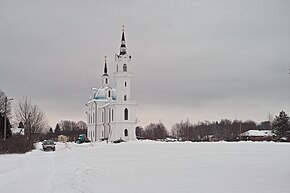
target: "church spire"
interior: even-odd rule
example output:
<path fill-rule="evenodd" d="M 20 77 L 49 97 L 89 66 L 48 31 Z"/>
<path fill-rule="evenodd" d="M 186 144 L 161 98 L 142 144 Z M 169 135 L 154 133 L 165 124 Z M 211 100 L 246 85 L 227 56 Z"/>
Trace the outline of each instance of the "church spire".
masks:
<path fill-rule="evenodd" d="M 109 83 L 109 77 L 107 67 L 107 58 L 105 55 L 104 59 L 105 57 L 104 71 L 104 72 L 102 76 L 102 84 L 104 85 L 108 85 Z"/>
<path fill-rule="evenodd" d="M 124 55 L 128 52 L 126 52 L 126 45 L 125 36 L 124 32 L 125 34 L 124 29 L 124 24 L 122 27 L 122 35 L 121 42 L 120 51 L 120 55 Z"/>
<path fill-rule="evenodd" d="M 106 61 L 107 63 L 106 57 L 107 56 L 104 57 L 105 59 L 104 72 L 103 76 L 105 75 L 109 75 L 107 73 L 107 66 Z"/>

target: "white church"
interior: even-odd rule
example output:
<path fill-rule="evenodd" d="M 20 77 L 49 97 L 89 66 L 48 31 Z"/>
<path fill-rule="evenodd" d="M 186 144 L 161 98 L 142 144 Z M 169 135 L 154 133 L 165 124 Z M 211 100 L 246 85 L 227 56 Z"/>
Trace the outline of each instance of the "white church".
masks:
<path fill-rule="evenodd" d="M 115 54 L 115 63 L 116 61 L 115 71 L 113 76 L 115 81 L 115 88 L 111 87 L 111 78 L 108 72 L 106 57 L 105 56 L 104 71 L 102 77 L 102 84 L 100 88 L 92 88 L 92 93 L 89 100 L 86 105 L 88 107 L 87 114 L 87 121 L 88 125 L 87 136 L 91 141 L 98 141 L 106 139 L 112 142 L 121 139 L 126 141 L 131 140 L 136 140 L 135 127 L 137 122 L 135 113 L 137 104 L 137 102 L 131 99 L 131 82 L 133 74 L 130 71 L 130 65 L 131 55 L 128 55 L 127 51 L 124 31 L 124 27 L 123 27 L 120 50 L 119 54 Z"/>

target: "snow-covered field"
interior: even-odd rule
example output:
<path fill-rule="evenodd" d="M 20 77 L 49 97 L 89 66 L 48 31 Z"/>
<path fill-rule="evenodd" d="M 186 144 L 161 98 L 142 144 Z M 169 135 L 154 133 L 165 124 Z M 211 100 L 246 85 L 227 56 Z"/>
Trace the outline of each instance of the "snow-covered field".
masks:
<path fill-rule="evenodd" d="M 79 145 L 71 143 L 67 144 L 58 143 L 56 152 L 43 152 L 39 143 L 37 149 L 24 155 L 0 155 L 0 193 L 47 193 L 69 193 L 80 192 L 89 193 L 93 192 L 118 193 L 146 193 L 150 192 L 159 193 L 181 193 L 185 192 L 192 193 L 208 192 L 221 193 L 290 193 L 290 144 L 285 143 L 255 142 L 228 143 L 224 142 L 210 143 L 193 143 L 189 142 L 179 143 L 167 143 L 147 141 L 132 142 L 117 144 L 96 143 Z"/>

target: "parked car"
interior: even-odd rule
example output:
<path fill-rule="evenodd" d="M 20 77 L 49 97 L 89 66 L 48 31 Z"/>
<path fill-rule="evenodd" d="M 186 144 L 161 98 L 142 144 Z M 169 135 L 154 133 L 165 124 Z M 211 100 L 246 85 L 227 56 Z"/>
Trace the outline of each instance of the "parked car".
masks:
<path fill-rule="evenodd" d="M 44 142 L 43 140 L 42 146 L 44 151 L 49 150 L 55 151 L 55 144 L 53 140 L 45 140 Z"/>

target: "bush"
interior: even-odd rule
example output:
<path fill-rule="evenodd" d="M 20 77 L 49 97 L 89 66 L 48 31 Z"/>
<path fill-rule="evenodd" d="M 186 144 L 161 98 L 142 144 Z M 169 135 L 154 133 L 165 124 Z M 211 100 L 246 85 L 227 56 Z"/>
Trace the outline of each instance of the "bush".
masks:
<path fill-rule="evenodd" d="M 13 153 L 25 153 L 30 151 L 34 149 L 34 147 L 33 143 L 28 140 L 27 138 L 23 137 L 20 137 L 16 138 L 10 138 L 5 140 L 5 141 L 2 139 L 0 139 L 0 154 Z"/>

